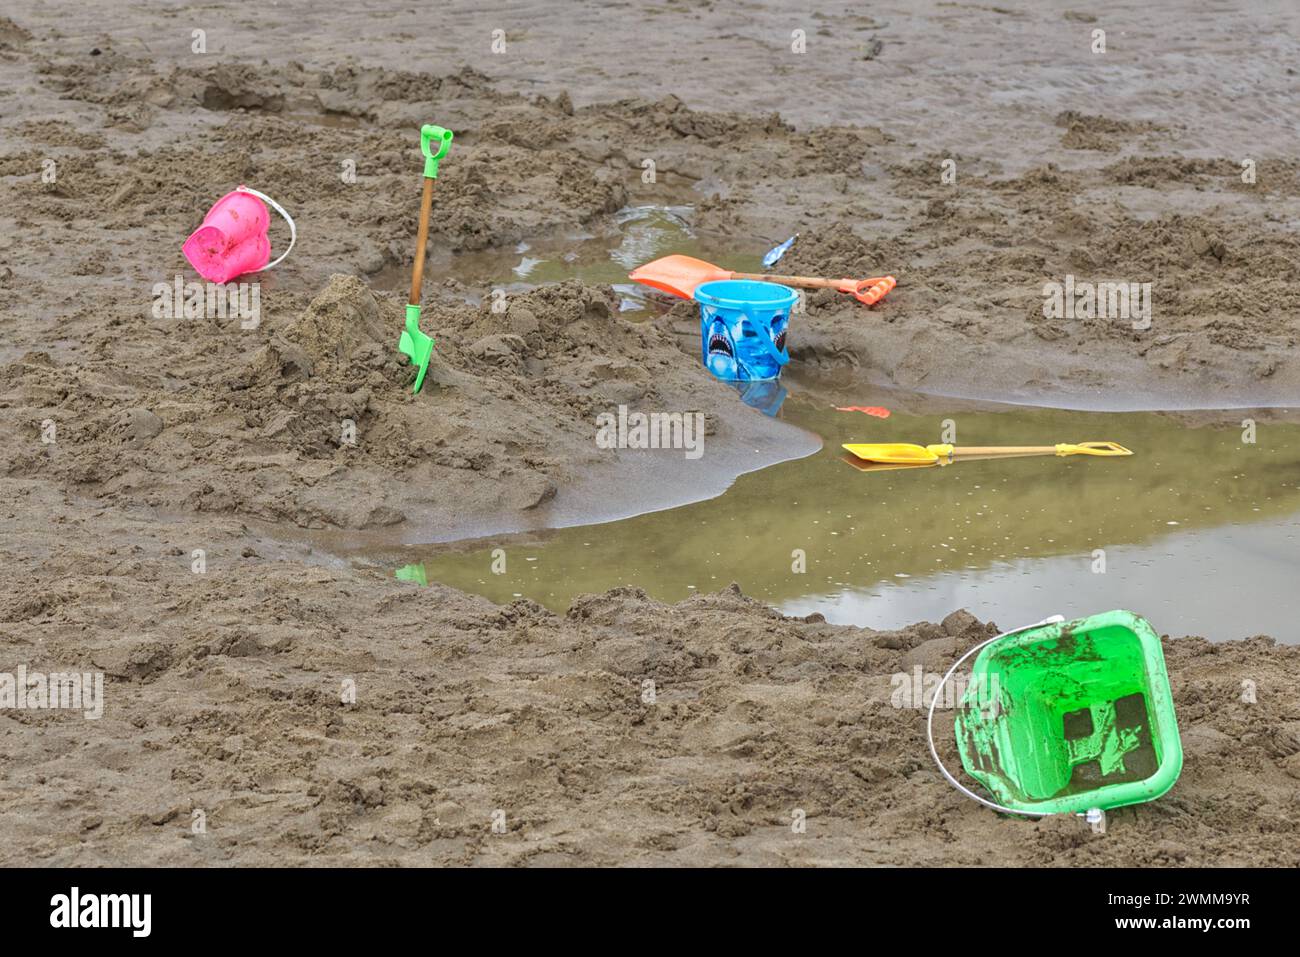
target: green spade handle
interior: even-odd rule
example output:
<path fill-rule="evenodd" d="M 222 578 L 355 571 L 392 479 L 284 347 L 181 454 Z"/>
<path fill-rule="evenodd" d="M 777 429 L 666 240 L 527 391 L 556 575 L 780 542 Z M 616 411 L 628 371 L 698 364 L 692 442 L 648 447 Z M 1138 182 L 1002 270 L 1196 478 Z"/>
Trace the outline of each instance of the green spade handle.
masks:
<path fill-rule="evenodd" d="M 427 124 L 421 127 L 421 149 L 425 158 L 424 177 L 434 180 L 438 174 L 439 161 L 448 153 L 454 135 L 452 131 L 435 125 Z M 431 149 L 431 141 L 439 139 L 439 148 L 435 154 Z"/>

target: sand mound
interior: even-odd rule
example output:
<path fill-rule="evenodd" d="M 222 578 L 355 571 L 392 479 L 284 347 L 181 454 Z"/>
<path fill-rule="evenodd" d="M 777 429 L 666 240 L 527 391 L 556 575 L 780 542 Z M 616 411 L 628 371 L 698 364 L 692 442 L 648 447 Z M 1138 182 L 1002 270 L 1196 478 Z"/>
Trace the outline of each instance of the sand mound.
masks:
<path fill-rule="evenodd" d="M 392 293 L 379 296 L 355 276 L 336 275 L 309 301 L 267 292 L 258 328 L 242 329 L 238 321 L 150 321 L 108 304 L 93 339 L 65 358 L 33 351 L 0 367 L 4 418 L 32 441 L 7 446 L 0 465 L 9 476 L 43 476 L 80 495 L 108 503 L 193 512 L 221 512 L 315 528 L 376 528 L 418 518 L 424 527 L 451 526 L 494 514 L 507 516 L 546 503 L 587 464 L 610 463 L 594 442 L 596 416 L 621 404 L 676 411 L 705 410 L 714 449 L 708 481 L 729 482 L 728 447 L 752 449 L 780 425 L 742 416 L 738 400 L 652 327 L 620 319 L 611 290 L 572 281 L 511 297 L 503 310 L 441 298 L 427 301 L 421 323 L 438 341 L 423 394 L 411 396 L 412 370 L 395 348 L 405 309 Z M 682 475 L 660 486 L 695 491 L 706 477 Z M 54 422 L 58 440 L 44 445 L 39 432 L 44 422 Z M 655 463 L 620 460 L 630 478 Z M 133 375 L 125 384 L 116 371 L 128 363 Z M 736 414 L 736 428 L 724 423 L 724 409 Z"/>
<path fill-rule="evenodd" d="M 313 374 L 331 377 L 356 364 L 369 366 L 376 355 L 391 351 L 395 338 L 392 322 L 381 316 L 380 306 L 368 286 L 353 276 L 333 276 L 324 290 L 314 298 L 306 309 L 277 332 L 277 340 L 298 346 L 313 365 Z"/>

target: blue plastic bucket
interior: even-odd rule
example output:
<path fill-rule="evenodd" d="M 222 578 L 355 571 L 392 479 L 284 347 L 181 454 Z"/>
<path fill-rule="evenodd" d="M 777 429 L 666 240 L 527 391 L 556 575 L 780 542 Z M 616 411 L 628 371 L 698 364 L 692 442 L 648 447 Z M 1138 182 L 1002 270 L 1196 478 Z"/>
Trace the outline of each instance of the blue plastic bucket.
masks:
<path fill-rule="evenodd" d="M 694 298 L 700 304 L 701 320 L 702 362 L 717 378 L 732 381 L 768 380 L 777 378 L 789 359 L 785 341 L 789 314 L 798 298 L 796 291 L 779 284 L 749 280 L 721 280 L 701 284 L 695 289 Z"/>

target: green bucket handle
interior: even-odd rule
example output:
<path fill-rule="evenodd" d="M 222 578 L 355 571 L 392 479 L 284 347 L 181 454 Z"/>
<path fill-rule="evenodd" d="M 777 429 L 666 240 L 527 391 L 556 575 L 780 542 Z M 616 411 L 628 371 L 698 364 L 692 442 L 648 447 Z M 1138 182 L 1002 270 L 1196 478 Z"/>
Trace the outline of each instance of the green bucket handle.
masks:
<path fill-rule="evenodd" d="M 449 152 L 454 134 L 451 130 L 427 123 L 421 129 L 421 149 L 425 158 L 424 177 L 434 179 L 438 176 L 439 161 Z M 439 140 L 439 147 L 435 154 L 431 148 L 431 142 L 435 139 Z"/>
<path fill-rule="evenodd" d="M 1063 622 L 1064 616 L 1057 614 L 1037 622 L 1002 633 L 977 644 L 960 657 L 948 670 L 936 688 L 929 709 L 927 719 L 927 738 L 931 755 L 946 780 L 962 794 L 998 812 L 1019 816 L 1041 818 L 1062 812 L 1017 810 L 1005 807 L 978 795 L 960 783 L 942 762 L 935 745 L 933 734 L 933 720 L 935 709 L 945 685 L 960 666 L 974 654 L 989 645 L 1003 638 L 1045 625 Z M 1093 820 L 1091 812 L 1076 812 L 1076 816 L 1088 817 L 1089 821 Z"/>

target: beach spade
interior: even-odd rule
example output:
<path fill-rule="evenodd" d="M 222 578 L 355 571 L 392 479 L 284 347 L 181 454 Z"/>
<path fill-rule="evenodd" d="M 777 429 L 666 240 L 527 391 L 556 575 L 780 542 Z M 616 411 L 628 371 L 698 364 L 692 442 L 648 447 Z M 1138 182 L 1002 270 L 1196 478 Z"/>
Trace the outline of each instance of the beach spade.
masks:
<path fill-rule="evenodd" d="M 411 391 L 418 394 L 424 381 L 434 344 L 433 338 L 422 332 L 419 326 L 421 291 L 424 261 L 429 225 L 433 183 L 437 176 L 439 163 L 449 150 L 453 136 L 452 131 L 433 125 L 424 125 L 421 130 L 421 147 L 425 160 L 423 188 L 417 238 L 417 247 L 413 267 L 409 300 L 406 309 L 404 329 L 399 338 L 398 350 L 408 356 L 412 364 L 419 368 Z M 439 141 L 436 154 L 431 147 L 433 140 Z"/>
<path fill-rule="evenodd" d="M 1113 442 L 1085 442 L 1074 444 L 1063 443 L 1045 446 L 1003 446 L 987 447 L 969 446 L 955 447 L 950 444 L 937 444 L 926 446 L 902 443 L 845 443 L 842 447 L 859 459 L 874 463 L 918 466 L 945 465 L 957 460 L 1047 455 L 1062 456 L 1074 455 L 1113 456 L 1130 456 L 1133 452 Z"/>
<path fill-rule="evenodd" d="M 870 461 L 861 459 L 847 452 L 840 456 L 840 460 L 861 472 L 876 472 L 928 468 L 932 463 L 887 463 Z"/>
<path fill-rule="evenodd" d="M 759 274 L 733 272 L 692 257 L 675 254 L 655 260 L 639 267 L 629 274 L 630 279 L 682 298 L 691 299 L 697 286 L 707 282 L 736 279 L 769 282 L 799 288 L 829 288 L 849 294 L 866 305 L 873 305 L 895 287 L 897 280 L 892 276 L 877 277 L 864 279 L 827 279 L 812 277 Z"/>

